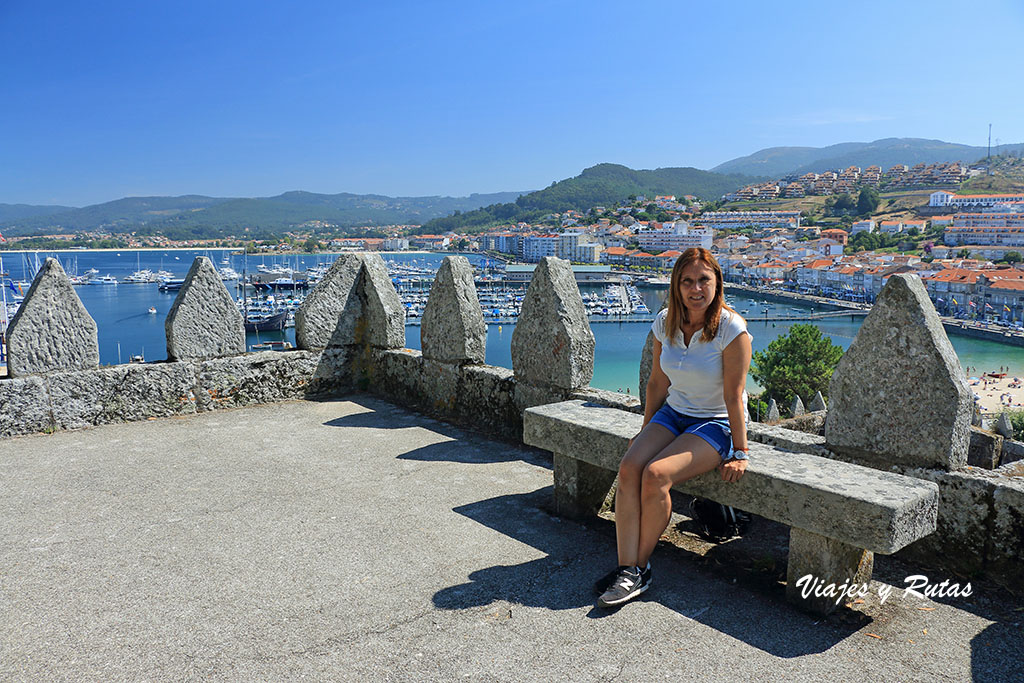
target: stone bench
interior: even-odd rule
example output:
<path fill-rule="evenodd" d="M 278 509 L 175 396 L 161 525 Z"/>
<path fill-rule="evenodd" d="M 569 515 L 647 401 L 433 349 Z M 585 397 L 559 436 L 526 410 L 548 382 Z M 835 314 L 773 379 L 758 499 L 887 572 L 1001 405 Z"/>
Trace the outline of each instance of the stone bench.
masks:
<path fill-rule="evenodd" d="M 762 444 L 750 442 L 751 458 L 745 474 L 738 483 L 723 482 L 715 471 L 675 486 L 676 490 L 742 509 L 791 527 L 787 577 L 787 599 L 815 613 L 826 614 L 838 608 L 834 596 L 802 596 L 797 580 L 809 574 L 822 582 L 817 585 L 869 582 L 873 566 L 873 553 L 890 554 L 936 530 L 938 488 L 935 483 Z M 641 429 L 641 415 L 577 400 L 532 407 L 524 411 L 524 443 L 553 452 L 555 508 L 559 515 L 582 517 L 596 514 L 610 490 L 629 440 Z"/>

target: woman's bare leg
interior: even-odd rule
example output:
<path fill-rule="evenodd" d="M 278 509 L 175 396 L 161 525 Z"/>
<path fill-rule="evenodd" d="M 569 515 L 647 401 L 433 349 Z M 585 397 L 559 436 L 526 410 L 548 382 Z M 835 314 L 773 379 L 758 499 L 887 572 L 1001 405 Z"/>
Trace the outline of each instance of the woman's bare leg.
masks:
<path fill-rule="evenodd" d="M 672 443 L 675 438 L 671 431 L 659 424 L 652 423 L 647 425 L 635 439 L 622 460 L 619 470 L 619 480 L 615 498 L 615 515 L 618 557 L 619 566 L 637 566 L 641 524 L 641 489 L 644 470 L 648 464 L 659 455 L 668 444 Z"/>
<path fill-rule="evenodd" d="M 715 469 L 722 462 L 718 451 L 702 438 L 693 434 L 681 434 L 660 452 L 644 469 L 641 478 L 639 539 L 635 564 L 642 567 L 646 565 L 671 517 L 671 505 L 670 490 L 673 485 Z"/>

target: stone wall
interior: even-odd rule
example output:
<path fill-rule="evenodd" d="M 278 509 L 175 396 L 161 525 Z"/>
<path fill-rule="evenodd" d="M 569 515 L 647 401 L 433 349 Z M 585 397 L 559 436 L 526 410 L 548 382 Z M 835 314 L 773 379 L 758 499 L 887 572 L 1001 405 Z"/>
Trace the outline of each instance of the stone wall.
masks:
<path fill-rule="evenodd" d="M 512 339 L 513 369 L 485 365 L 486 330 L 467 258 L 456 256 L 445 257 L 430 293 L 420 329 L 422 352 L 404 348 L 404 312 L 379 256 L 372 254 L 351 255 L 343 265 L 339 260 L 317 288 L 335 292 L 332 298 L 314 301 L 306 316 L 331 317 L 318 311 L 330 306 L 336 322 L 335 332 L 324 343 L 322 366 L 330 370 L 315 379 L 313 387 L 337 392 L 368 391 L 415 410 L 513 442 L 521 442 L 523 409 L 576 397 L 634 410 L 639 402 L 633 397 L 591 389 L 588 385 L 593 372 L 594 340 L 576 282 L 568 262 L 548 257 L 539 264 L 525 296 L 521 314 Z M 297 337 L 307 334 L 297 314 Z"/>
<path fill-rule="evenodd" d="M 37 275 L 8 331 L 8 378 L 0 382 L 0 437 L 186 414 L 323 394 L 313 384 L 322 360 L 320 351 L 244 353 L 243 319 L 208 258 L 196 258 L 165 322 L 169 361 L 100 367 L 96 325 L 79 299 L 65 272 L 55 259 L 47 259 Z"/>

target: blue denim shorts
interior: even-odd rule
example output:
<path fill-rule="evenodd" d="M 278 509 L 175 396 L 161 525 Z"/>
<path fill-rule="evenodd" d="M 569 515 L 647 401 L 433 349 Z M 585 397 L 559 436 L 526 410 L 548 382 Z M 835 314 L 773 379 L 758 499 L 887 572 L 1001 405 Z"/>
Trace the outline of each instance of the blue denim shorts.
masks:
<path fill-rule="evenodd" d="M 691 417 L 678 412 L 666 403 L 661 408 L 650 421 L 659 424 L 672 432 L 675 437 L 683 433 L 695 434 L 710 444 L 720 455 L 723 461 L 738 457 L 742 458 L 746 455 L 741 452 L 737 455 L 733 453 L 730 424 L 727 418 Z"/>

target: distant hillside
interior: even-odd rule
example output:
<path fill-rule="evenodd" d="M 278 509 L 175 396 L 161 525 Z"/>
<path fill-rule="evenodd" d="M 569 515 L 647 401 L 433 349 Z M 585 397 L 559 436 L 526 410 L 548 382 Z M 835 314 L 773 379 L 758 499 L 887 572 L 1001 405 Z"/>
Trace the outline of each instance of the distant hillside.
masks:
<path fill-rule="evenodd" d="M 991 174 L 978 175 L 962 183 L 958 191 L 962 194 L 985 194 L 1016 193 L 1024 191 L 1024 159 L 1009 155 L 993 156 L 988 164 Z"/>
<path fill-rule="evenodd" d="M 162 234 L 173 239 L 206 238 L 234 235 L 258 238 L 280 233 L 310 221 L 321 221 L 342 227 L 419 223 L 457 211 L 469 211 L 492 203 L 513 201 L 523 193 L 515 192 L 471 195 L 467 197 L 393 197 L 344 193 L 331 195 L 295 191 L 268 198 L 217 198 L 193 195 L 178 197 L 132 197 L 77 209 L 67 209 L 48 215 L 25 216 L 0 221 L 0 229 L 10 235 L 24 235 L 102 230 L 123 232 L 135 231 L 141 234 Z"/>
<path fill-rule="evenodd" d="M 0 222 L 18 220 L 40 216 L 50 215 L 67 211 L 72 210 L 73 207 L 50 205 L 4 204 L 0 204 Z"/>
<path fill-rule="evenodd" d="M 897 164 L 936 163 L 958 161 L 972 163 L 986 156 L 987 148 L 915 138 L 889 138 L 867 143 L 843 143 L 821 148 L 801 147 L 780 147 L 764 149 L 751 155 L 731 160 L 710 169 L 718 173 L 736 173 L 765 176 L 776 178 L 792 173 L 822 172 L 851 166 L 866 167 L 875 164 L 885 169 Z M 1001 145 L 998 151 L 1005 153 L 1024 150 L 1023 144 Z"/>
<path fill-rule="evenodd" d="M 474 211 L 432 220 L 422 226 L 421 232 L 430 233 L 461 229 L 476 229 L 497 223 L 535 220 L 543 215 L 572 209 L 583 211 L 599 205 L 609 206 L 625 201 L 632 195 L 642 195 L 652 198 L 656 195 L 693 195 L 708 200 L 713 200 L 759 179 L 740 175 L 724 175 L 692 168 L 664 168 L 653 170 L 634 170 L 621 165 L 605 163 L 586 169 L 578 176 L 554 183 L 547 188 L 520 196 L 514 203 L 496 204 Z"/>

